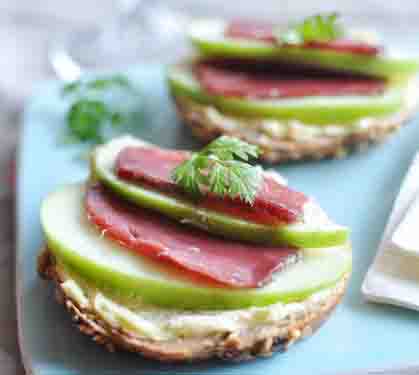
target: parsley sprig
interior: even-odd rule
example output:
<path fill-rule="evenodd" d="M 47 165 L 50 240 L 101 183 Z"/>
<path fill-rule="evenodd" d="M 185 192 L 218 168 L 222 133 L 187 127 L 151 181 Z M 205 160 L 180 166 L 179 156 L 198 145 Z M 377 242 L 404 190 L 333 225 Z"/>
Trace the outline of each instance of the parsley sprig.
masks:
<path fill-rule="evenodd" d="M 66 141 L 71 143 L 78 142 L 89 142 L 95 144 L 104 142 L 109 138 L 113 131 L 123 125 L 128 125 L 140 121 L 139 100 L 139 94 L 137 90 L 125 76 L 117 74 L 118 75 L 103 76 L 90 79 L 83 79 L 64 85 L 62 89 L 62 94 L 69 102 L 69 108 L 66 116 L 67 128 L 67 132 Z"/>
<path fill-rule="evenodd" d="M 210 192 L 220 197 L 228 196 L 231 198 L 238 198 L 251 206 L 253 203 L 262 180 L 262 170 L 259 166 L 254 166 L 248 163 L 250 158 L 257 158 L 259 154 L 259 150 L 257 146 L 251 145 L 236 138 L 226 136 L 222 136 L 209 144 L 199 152 L 192 154 L 190 158 L 173 170 L 172 177 L 176 184 L 182 188 L 188 193 L 198 196 Z"/>
<path fill-rule="evenodd" d="M 293 44 L 302 44 L 306 42 L 315 41 L 326 42 L 341 38 L 344 34 L 343 28 L 339 22 L 339 15 L 336 13 L 331 13 L 327 14 L 319 14 L 306 18 L 301 22 L 293 25 L 285 31 L 278 31 L 278 40 L 280 43 Z"/>

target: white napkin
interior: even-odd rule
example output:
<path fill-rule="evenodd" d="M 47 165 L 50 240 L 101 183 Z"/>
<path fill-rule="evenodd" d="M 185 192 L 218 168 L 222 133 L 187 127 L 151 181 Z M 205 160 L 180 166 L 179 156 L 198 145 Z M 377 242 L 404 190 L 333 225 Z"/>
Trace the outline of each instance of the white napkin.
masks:
<path fill-rule="evenodd" d="M 362 286 L 362 293 L 366 299 L 374 302 L 394 304 L 403 307 L 419 310 L 419 257 L 410 256 L 405 253 L 399 251 L 391 245 L 391 238 L 393 233 L 400 223 L 411 205 L 419 195 L 419 152 L 415 157 L 404 179 L 398 196 L 395 202 L 376 256 L 372 264 L 369 269 Z"/>
<path fill-rule="evenodd" d="M 408 210 L 401 222 L 398 226 L 393 233 L 391 237 L 390 246 L 393 250 L 398 252 L 403 253 L 408 256 L 419 256 L 419 242 L 418 238 L 419 232 L 419 197 L 416 197 L 414 201 L 408 209 Z"/>

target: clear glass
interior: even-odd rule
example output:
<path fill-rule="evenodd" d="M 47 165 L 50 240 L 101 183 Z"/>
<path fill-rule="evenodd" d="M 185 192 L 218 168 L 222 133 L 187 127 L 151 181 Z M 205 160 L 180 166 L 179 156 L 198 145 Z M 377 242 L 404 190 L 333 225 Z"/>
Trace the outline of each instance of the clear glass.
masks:
<path fill-rule="evenodd" d="M 82 72 L 89 70 L 109 70 L 126 66 L 136 63 L 157 61 L 167 63 L 177 59 L 185 47 L 184 36 L 185 30 L 189 21 L 188 17 L 178 9 L 170 8 L 165 1 L 157 0 L 119 0 L 117 4 L 117 14 L 111 22 L 101 27 L 93 29 L 74 31 L 53 42 L 49 51 L 49 61 L 54 71 L 62 80 L 69 81 L 77 79 Z"/>

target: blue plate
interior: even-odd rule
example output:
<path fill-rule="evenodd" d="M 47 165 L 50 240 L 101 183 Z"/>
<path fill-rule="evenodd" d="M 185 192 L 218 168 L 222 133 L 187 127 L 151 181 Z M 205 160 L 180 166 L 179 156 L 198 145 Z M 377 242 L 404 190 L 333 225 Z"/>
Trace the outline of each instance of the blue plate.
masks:
<path fill-rule="evenodd" d="M 360 292 L 361 282 L 374 255 L 388 215 L 402 178 L 413 155 L 418 150 L 419 126 L 417 120 L 412 121 L 385 144 L 373 147 L 366 153 L 354 154 L 344 160 L 332 160 L 293 164 L 276 168 L 290 180 L 291 185 L 315 197 L 336 222 L 352 227 L 354 259 L 353 274 L 348 292 L 342 303 L 330 320 L 315 336 L 294 346 L 286 353 L 248 363 L 236 364 L 216 362 L 177 366 L 159 364 L 128 353 L 108 353 L 72 327 L 69 317 L 62 307 L 55 303 L 51 287 L 36 275 L 36 257 L 42 244 L 39 209 L 42 198 L 60 185 L 86 178 L 88 171 L 87 164 L 78 160 L 79 146 L 59 146 L 59 135 L 64 126 L 65 105 L 60 98 L 58 82 L 50 82 L 39 87 L 36 94 L 27 106 L 20 148 L 17 203 L 17 225 L 18 231 L 17 270 L 20 340 L 25 365 L 29 373 L 39 375 L 169 374 L 231 374 L 239 375 L 264 374 L 335 374 L 354 369 L 388 367 L 419 364 L 418 329 L 419 313 L 392 307 L 363 303 Z M 138 127 L 136 135 L 162 146 L 180 148 L 198 147 L 188 132 L 177 120 L 165 87 L 163 67 L 143 66 L 129 72 L 132 79 L 139 83 L 146 94 L 144 99 L 147 110 L 145 123 Z"/>

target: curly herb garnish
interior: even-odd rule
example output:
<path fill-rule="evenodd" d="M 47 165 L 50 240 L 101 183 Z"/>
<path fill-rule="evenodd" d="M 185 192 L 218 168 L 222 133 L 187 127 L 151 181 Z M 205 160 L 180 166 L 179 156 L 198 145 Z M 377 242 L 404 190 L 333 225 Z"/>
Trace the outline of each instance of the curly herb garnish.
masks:
<path fill-rule="evenodd" d="M 331 13 L 329 14 L 319 14 L 306 18 L 301 22 L 293 25 L 285 31 L 278 31 L 278 41 L 287 44 L 301 44 L 312 41 L 326 42 L 335 40 L 342 37 L 344 33 L 342 25 L 338 21 L 340 16 L 336 13 Z"/>
<path fill-rule="evenodd" d="M 188 193 L 195 195 L 201 195 L 209 192 L 222 197 L 227 196 L 234 199 L 238 198 L 251 206 L 253 203 L 262 180 L 262 170 L 259 166 L 254 166 L 248 163 L 250 158 L 257 158 L 259 154 L 259 150 L 257 146 L 251 145 L 236 138 L 226 136 L 222 136 L 209 144 L 199 152 L 192 154 L 190 158 L 174 169 L 172 177 L 176 184 L 182 188 Z"/>
<path fill-rule="evenodd" d="M 136 89 L 126 77 L 122 75 L 114 75 L 80 80 L 65 85 L 62 89 L 62 95 L 71 102 L 66 116 L 67 128 L 67 142 L 89 142 L 95 144 L 105 142 L 113 132 L 114 129 L 140 121 L 139 100 L 139 93 Z"/>

